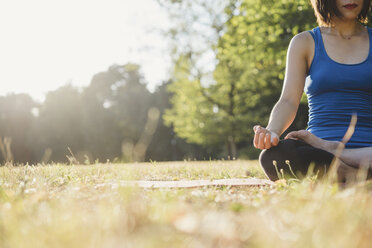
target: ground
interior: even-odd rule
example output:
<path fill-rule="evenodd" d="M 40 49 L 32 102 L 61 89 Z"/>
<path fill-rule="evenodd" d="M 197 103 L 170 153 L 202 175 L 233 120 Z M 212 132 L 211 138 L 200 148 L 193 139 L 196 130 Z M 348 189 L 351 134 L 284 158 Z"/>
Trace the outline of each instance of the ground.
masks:
<path fill-rule="evenodd" d="M 252 247 L 370 247 L 372 232 L 372 205 L 371 184 L 366 182 L 340 189 L 337 184 L 316 181 L 313 177 L 300 181 L 280 181 L 270 186 L 250 187 L 210 187 L 169 189 L 165 188 L 157 189 L 119 186 L 123 180 L 181 180 L 247 178 L 265 178 L 256 161 L 238 161 L 230 161 L 182 162 L 126 164 L 65 165 L 59 164 L 31 166 L 15 166 L 8 164 L 0 168 L 0 247 Z"/>

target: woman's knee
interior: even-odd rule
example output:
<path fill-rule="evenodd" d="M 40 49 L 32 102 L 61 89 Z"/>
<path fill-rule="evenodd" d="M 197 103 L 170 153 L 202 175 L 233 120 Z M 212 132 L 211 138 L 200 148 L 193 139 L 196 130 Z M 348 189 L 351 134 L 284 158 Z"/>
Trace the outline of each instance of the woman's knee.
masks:
<path fill-rule="evenodd" d="M 259 160 L 260 164 L 266 175 L 270 180 L 275 181 L 279 179 L 278 175 L 277 170 L 274 165 L 275 157 L 271 149 L 267 149 L 269 150 L 264 150 L 260 153 Z"/>
<path fill-rule="evenodd" d="M 267 150 L 262 151 L 259 157 L 259 161 L 265 173 L 269 179 L 273 181 L 278 180 L 282 176 L 281 173 L 290 174 L 293 172 L 289 168 L 288 162 L 296 166 L 298 164 L 298 160 L 296 152 L 296 147 L 303 145 L 296 140 L 286 139 L 288 140 L 281 140 L 278 145 Z"/>

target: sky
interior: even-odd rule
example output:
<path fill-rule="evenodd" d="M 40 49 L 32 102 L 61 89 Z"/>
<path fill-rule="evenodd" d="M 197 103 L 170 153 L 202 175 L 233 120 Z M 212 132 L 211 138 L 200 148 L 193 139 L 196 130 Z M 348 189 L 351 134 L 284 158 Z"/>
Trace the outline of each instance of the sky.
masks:
<path fill-rule="evenodd" d="M 111 64 L 139 63 L 143 74 L 150 90 L 154 89 L 156 85 L 167 79 L 170 65 L 169 53 L 167 50 L 168 42 L 158 31 L 167 28 L 170 24 L 165 11 L 159 7 L 155 0 L 31 0 L 0 0 L 0 95 L 5 95 L 12 92 L 30 94 L 34 99 L 42 101 L 48 91 L 54 90 L 68 83 L 78 87 L 88 86 L 93 75 L 99 72 L 107 70 Z"/>

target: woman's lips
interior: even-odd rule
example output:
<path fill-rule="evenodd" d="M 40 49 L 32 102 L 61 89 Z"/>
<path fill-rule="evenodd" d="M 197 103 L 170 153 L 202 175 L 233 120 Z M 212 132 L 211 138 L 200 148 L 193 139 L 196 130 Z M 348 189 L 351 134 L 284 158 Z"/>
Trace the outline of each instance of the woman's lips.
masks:
<path fill-rule="evenodd" d="M 355 4 L 348 4 L 343 6 L 348 9 L 353 9 L 357 7 L 359 5 Z"/>

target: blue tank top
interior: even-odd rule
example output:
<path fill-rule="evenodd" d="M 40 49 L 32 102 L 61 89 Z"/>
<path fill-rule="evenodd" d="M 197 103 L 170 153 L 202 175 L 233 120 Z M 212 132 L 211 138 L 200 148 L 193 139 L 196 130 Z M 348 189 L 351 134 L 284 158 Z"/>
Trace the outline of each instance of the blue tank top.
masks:
<path fill-rule="evenodd" d="M 315 40 L 315 51 L 313 60 L 305 84 L 304 90 L 308 98 L 309 110 L 308 131 L 321 138 L 326 140 L 341 141 L 350 123 L 351 117 L 353 113 L 357 114 L 357 122 L 354 133 L 349 141 L 346 145 L 347 148 L 358 148 L 372 146 L 372 43 L 372 31 L 368 27 L 369 39 L 369 53 L 366 60 L 357 64 L 344 64 L 336 62 L 329 57 L 326 52 L 319 27 L 318 27 L 309 32 Z"/>

